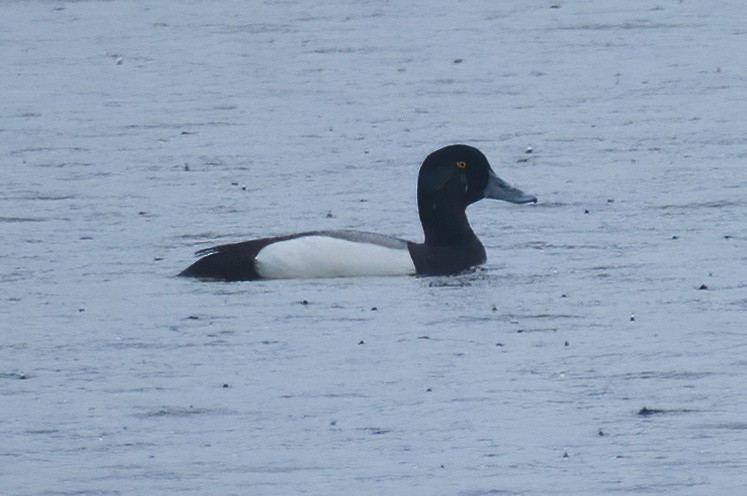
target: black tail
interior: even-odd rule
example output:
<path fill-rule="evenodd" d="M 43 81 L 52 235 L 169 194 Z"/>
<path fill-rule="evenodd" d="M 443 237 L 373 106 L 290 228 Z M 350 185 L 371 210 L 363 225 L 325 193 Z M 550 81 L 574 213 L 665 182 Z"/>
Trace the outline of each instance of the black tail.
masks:
<path fill-rule="evenodd" d="M 224 281 L 256 280 L 260 278 L 255 266 L 255 258 L 260 249 L 269 244 L 270 239 L 259 239 L 237 243 L 222 245 L 197 251 L 195 255 L 203 257 L 177 275 L 181 276 Z"/>

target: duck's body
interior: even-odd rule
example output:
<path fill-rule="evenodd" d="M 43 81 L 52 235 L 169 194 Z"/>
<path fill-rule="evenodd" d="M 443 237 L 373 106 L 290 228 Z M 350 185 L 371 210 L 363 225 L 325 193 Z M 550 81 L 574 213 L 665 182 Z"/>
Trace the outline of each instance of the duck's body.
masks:
<path fill-rule="evenodd" d="M 444 275 L 458 273 L 485 262 L 486 256 L 484 248 L 467 222 L 465 210 L 468 205 L 483 198 L 494 198 L 516 203 L 536 202 L 536 198 L 508 185 L 494 174 L 487 160 L 479 150 L 465 145 L 453 145 L 441 149 L 428 156 L 421 167 L 418 182 L 418 207 L 425 234 L 425 242 L 417 243 L 379 234 L 355 231 L 314 231 L 284 236 L 265 238 L 218 246 L 198 251 L 197 255 L 202 257 L 178 275 L 209 279 L 229 281 L 265 279 L 408 275 Z"/>
<path fill-rule="evenodd" d="M 416 270 L 408 250 L 408 242 L 397 238 L 366 232 L 341 230 L 337 231 L 315 231 L 277 237 L 258 239 L 213 247 L 197 253 L 203 257 L 179 275 L 232 281 L 237 280 L 339 277 L 401 275 L 415 274 Z"/>

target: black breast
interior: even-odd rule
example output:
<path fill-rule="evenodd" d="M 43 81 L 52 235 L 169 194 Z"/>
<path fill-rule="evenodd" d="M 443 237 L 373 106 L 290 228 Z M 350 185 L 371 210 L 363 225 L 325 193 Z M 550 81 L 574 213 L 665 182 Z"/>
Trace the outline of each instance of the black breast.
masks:
<path fill-rule="evenodd" d="M 448 275 L 460 273 L 469 268 L 482 264 L 486 261 L 486 254 L 483 246 L 477 238 L 473 238 L 462 243 L 451 244 L 438 246 L 430 246 L 426 244 L 408 243 L 408 248 L 418 275 Z"/>

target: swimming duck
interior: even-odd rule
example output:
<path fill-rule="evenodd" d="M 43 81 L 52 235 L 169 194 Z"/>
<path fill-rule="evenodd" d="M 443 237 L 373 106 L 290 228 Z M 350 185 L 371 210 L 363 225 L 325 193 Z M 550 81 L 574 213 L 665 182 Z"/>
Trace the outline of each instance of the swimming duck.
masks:
<path fill-rule="evenodd" d="M 444 147 L 428 155 L 420 168 L 417 187 L 417 197 L 420 220 L 424 231 L 424 243 L 418 243 L 380 234 L 347 230 L 312 231 L 221 245 L 197 251 L 198 260 L 178 275 L 183 276 L 226 281 L 266 279 L 405 275 L 446 275 L 455 274 L 484 263 L 486 259 L 485 249 L 470 227 L 465 210 L 471 204 L 485 198 L 497 199 L 519 204 L 536 202 L 537 198 L 511 186 L 496 176 L 484 154 L 474 147 L 458 144 Z"/>

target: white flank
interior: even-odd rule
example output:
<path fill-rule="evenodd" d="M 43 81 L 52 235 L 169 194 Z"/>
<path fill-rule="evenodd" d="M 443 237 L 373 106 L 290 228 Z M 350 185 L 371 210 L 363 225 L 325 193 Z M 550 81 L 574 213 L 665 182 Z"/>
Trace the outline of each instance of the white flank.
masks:
<path fill-rule="evenodd" d="M 256 269 L 261 277 L 271 279 L 294 278 L 315 278 L 399 275 L 415 274 L 415 268 L 408 250 L 352 241 L 333 237 L 311 235 L 273 243 L 260 250 L 256 257 Z"/>

